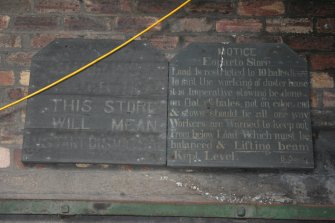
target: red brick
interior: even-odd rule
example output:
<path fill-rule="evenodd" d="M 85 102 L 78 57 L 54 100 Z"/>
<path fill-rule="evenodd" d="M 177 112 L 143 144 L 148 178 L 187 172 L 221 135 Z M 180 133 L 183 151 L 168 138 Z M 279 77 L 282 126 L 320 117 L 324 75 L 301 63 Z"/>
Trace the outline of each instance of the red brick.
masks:
<path fill-rule="evenodd" d="M 84 35 L 81 33 L 77 34 L 71 33 L 48 34 L 37 34 L 32 36 L 30 43 L 31 47 L 36 48 L 40 48 L 44 47 L 54 40 L 58 38 L 77 38 L 78 36 L 83 37 L 89 39 L 112 39 L 123 40 L 125 39 L 124 35 L 118 34 L 118 35 L 102 34 L 98 34 L 89 32 Z"/>
<path fill-rule="evenodd" d="M 153 46 L 160 49 L 166 50 L 175 49 L 177 46 L 179 42 L 179 37 L 173 36 L 158 36 L 156 37 L 150 38 L 150 41 Z"/>
<path fill-rule="evenodd" d="M 58 18 L 53 16 L 52 17 L 46 16 L 17 16 L 14 23 L 14 27 L 15 29 L 26 30 L 52 30 L 58 27 Z"/>
<path fill-rule="evenodd" d="M 3 142 L 2 139 L 7 137 L 8 135 L 7 133 L 11 130 L 14 125 L 14 124 L 18 119 L 18 117 L 17 112 L 14 111 L 18 109 L 17 108 L 11 107 L 7 109 L 6 109 L 3 111 L 1 111 L 0 116 L 1 121 L 0 124 L 0 140 L 1 144 L 9 144 Z M 3 103 L 6 101 L 8 101 L 7 94 L 8 90 L 7 86 L 6 88 L 1 87 L 3 88 L 0 88 L 0 98 Z"/>
<path fill-rule="evenodd" d="M 297 17 L 316 16 L 334 16 L 335 12 L 335 2 L 332 0 L 288 0 L 290 1 L 286 1 L 286 7 L 288 15 Z"/>
<path fill-rule="evenodd" d="M 306 18 L 293 19 L 291 18 L 269 18 L 271 19 L 266 19 L 266 31 L 273 33 L 278 33 L 276 32 L 283 33 L 307 33 L 312 32 L 312 23 L 310 19 Z"/>
<path fill-rule="evenodd" d="M 14 84 L 15 83 L 15 79 L 14 72 L 12 71 L 0 71 L 0 86 L 9 86 Z"/>
<path fill-rule="evenodd" d="M 0 34 L 0 48 L 17 48 L 21 47 L 21 37 L 19 35 L 11 34 Z"/>
<path fill-rule="evenodd" d="M 183 35 L 183 39 L 186 44 L 187 45 L 191 43 L 197 42 L 202 43 L 206 42 L 210 43 L 214 43 L 221 42 L 219 43 L 226 42 L 233 42 L 233 38 L 229 36 L 213 35 L 201 35 L 189 36 Z"/>
<path fill-rule="evenodd" d="M 317 22 L 317 31 L 321 33 L 335 33 L 335 19 L 333 18 L 329 18 L 325 19 L 318 19 Z"/>
<path fill-rule="evenodd" d="M 323 106 L 327 108 L 334 108 L 335 106 L 335 92 L 331 91 L 333 92 L 329 91 L 324 91 L 323 96 Z"/>
<path fill-rule="evenodd" d="M 73 16 L 66 16 L 64 19 L 64 25 L 65 29 L 74 30 L 84 30 L 99 31 L 103 31 L 107 30 L 107 26 L 106 25 L 104 20 L 103 22 L 103 18 L 99 17 L 94 18 L 94 17 Z"/>
<path fill-rule="evenodd" d="M 91 33 L 92 32 L 88 33 L 84 36 L 84 38 L 89 39 L 104 39 L 121 40 L 125 40 L 125 35 L 123 34 L 112 34 L 114 35 L 109 34 Z"/>
<path fill-rule="evenodd" d="M 27 90 L 23 88 L 12 88 L 8 90 L 8 98 L 13 99 L 11 100 L 16 100 L 21 98 L 26 95 Z"/>
<path fill-rule="evenodd" d="M 20 128 L 22 129 L 23 128 L 19 126 L 16 119 L 14 119 L 10 124 L 10 125 L 3 127 L 5 128 L 0 128 L 0 142 L 3 144 L 9 145 L 12 144 L 18 145 L 22 145 L 23 139 L 22 130 L 21 132 Z M 3 117 L 2 115 L 1 121 L 3 121 Z M 13 114 L 13 111 L 12 112 Z"/>
<path fill-rule="evenodd" d="M 236 42 L 239 43 L 283 43 L 283 40 L 281 36 L 237 36 L 236 38 Z"/>
<path fill-rule="evenodd" d="M 311 81 L 312 88 L 334 88 L 334 81 L 333 77 L 328 74 L 329 73 L 323 72 L 312 72 Z"/>
<path fill-rule="evenodd" d="M 334 69 L 335 67 L 335 54 L 330 54 L 326 55 L 313 55 L 310 57 L 310 61 L 312 69 L 313 70 L 319 70 Z"/>
<path fill-rule="evenodd" d="M 84 0 L 84 4 L 86 11 L 93 13 L 107 14 L 125 12 L 130 12 L 131 10 L 131 5 L 129 1 L 130 0 Z"/>
<path fill-rule="evenodd" d="M 27 0 L 1 0 L 0 5 L 0 13 L 18 14 L 26 13 L 31 11 L 31 2 L 33 1 Z"/>
<path fill-rule="evenodd" d="M 173 0 L 141 0 L 139 1 L 138 2 L 138 9 L 140 12 L 147 13 L 152 13 L 165 14 L 170 11 L 177 7 L 177 6 L 183 2 L 184 1 L 177 0 L 179 1 Z"/>
<path fill-rule="evenodd" d="M 185 9 L 187 12 L 198 13 L 220 13 L 221 15 L 224 14 L 229 14 L 233 13 L 234 7 L 233 8 L 233 3 L 230 1 L 224 2 L 226 1 L 214 1 L 202 0 L 200 1 L 196 1 L 189 4 L 185 7 Z"/>
<path fill-rule="evenodd" d="M 206 32 L 211 30 L 213 26 L 213 25 L 208 19 L 204 18 L 182 18 L 184 19 L 180 19 L 176 20 L 172 23 L 170 28 L 172 32 Z"/>
<path fill-rule="evenodd" d="M 78 0 L 35 0 L 35 2 L 34 6 L 36 11 L 41 13 L 60 12 L 76 12 L 80 11 L 80 5 Z"/>
<path fill-rule="evenodd" d="M 0 145 L 0 169 L 3 168 L 8 168 L 10 165 L 10 152 L 9 148 L 1 147 Z"/>
<path fill-rule="evenodd" d="M 31 46 L 34 48 L 38 48 L 46 46 L 48 44 L 55 39 L 55 35 L 49 34 L 38 34 L 34 36 L 33 36 L 31 40 Z"/>
<path fill-rule="evenodd" d="M 228 19 L 224 19 L 216 22 L 216 31 L 219 32 L 260 32 L 262 28 L 262 24 L 260 20 L 254 19 L 234 19 L 230 20 Z"/>
<path fill-rule="evenodd" d="M 237 12 L 239 15 L 248 16 L 273 16 L 280 15 L 284 14 L 285 10 L 285 7 L 282 1 L 278 0 L 256 0 L 258 1 L 252 0 L 241 0 L 243 1 L 239 1 L 238 5 Z"/>
<path fill-rule="evenodd" d="M 285 38 L 285 43 L 289 45 L 291 48 L 299 50 L 328 50 L 330 51 L 335 50 L 335 46 L 334 41 L 335 43 L 335 37 L 333 36 L 324 36 L 324 37 L 309 35 L 304 35 L 300 36 L 290 36 Z"/>
<path fill-rule="evenodd" d="M 155 22 L 156 20 L 157 22 L 157 18 L 153 17 L 118 17 L 116 21 L 117 25 L 117 29 L 125 32 L 130 31 L 139 31 L 149 26 Z M 161 24 L 159 24 L 152 29 L 156 30 L 161 30 L 162 27 Z"/>
<path fill-rule="evenodd" d="M 59 34 L 37 34 L 33 36 L 32 35 L 31 42 L 31 47 L 35 48 L 39 48 L 44 47 L 57 38 L 73 38 L 77 37 L 76 35 L 69 33 L 63 33 Z"/>
<path fill-rule="evenodd" d="M 20 149 L 15 149 L 14 152 L 14 162 L 17 168 L 20 169 L 25 169 L 28 167 L 24 165 L 26 164 L 23 164 L 21 160 L 22 158 L 22 150 Z"/>
<path fill-rule="evenodd" d="M 319 103 L 318 96 L 317 92 L 313 91 L 312 90 L 310 97 L 310 104 L 312 108 L 316 108 L 319 107 Z"/>
<path fill-rule="evenodd" d="M 25 70 L 20 72 L 20 76 L 19 83 L 24 86 L 28 86 L 29 85 L 30 77 L 30 72 L 29 70 Z"/>
<path fill-rule="evenodd" d="M 6 29 L 8 26 L 10 19 L 10 17 L 8 16 L 0 15 L 0 30 Z"/>
<path fill-rule="evenodd" d="M 9 65 L 27 66 L 29 66 L 31 64 L 31 60 L 33 56 L 33 53 L 27 52 L 14 52 L 16 53 L 12 53 L 7 56 L 6 61 Z"/>

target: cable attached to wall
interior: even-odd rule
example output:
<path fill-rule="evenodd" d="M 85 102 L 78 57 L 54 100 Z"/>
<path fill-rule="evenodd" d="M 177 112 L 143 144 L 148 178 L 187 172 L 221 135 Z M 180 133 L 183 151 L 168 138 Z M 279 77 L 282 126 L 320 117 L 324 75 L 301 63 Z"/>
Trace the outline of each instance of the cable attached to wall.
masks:
<path fill-rule="evenodd" d="M 70 73 L 50 84 L 20 99 L 10 103 L 0 108 L 0 111 L 4 110 L 13 106 L 17 104 L 35 96 L 43 92 L 76 75 L 86 69 L 90 67 L 121 49 L 139 37 L 153 28 L 158 24 L 165 20 L 174 14 L 190 2 L 193 0 L 186 0 L 186 1 L 170 12 L 164 16 L 159 19 L 151 25 L 145 29 L 124 42 L 120 45 L 116 47 L 108 52 L 92 61 L 76 70 Z"/>

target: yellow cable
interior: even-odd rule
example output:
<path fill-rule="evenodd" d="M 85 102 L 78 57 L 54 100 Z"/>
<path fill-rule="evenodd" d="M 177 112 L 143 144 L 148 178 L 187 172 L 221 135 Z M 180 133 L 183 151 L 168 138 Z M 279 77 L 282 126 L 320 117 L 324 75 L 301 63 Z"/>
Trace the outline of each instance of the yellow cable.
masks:
<path fill-rule="evenodd" d="M 112 54 L 130 43 L 142 35 L 150 30 L 158 24 L 160 23 L 175 13 L 182 8 L 192 0 L 186 0 L 186 1 L 170 12 L 145 29 L 139 33 L 135 35 L 120 45 L 116 47 L 110 51 L 78 69 L 68 74 L 54 82 L 30 94 L 18 100 L 8 104 L 0 108 L 0 112 L 1 111 L 17 104 L 32 97 L 45 91 L 66 80 L 76 75 L 82 71 L 88 68 Z"/>

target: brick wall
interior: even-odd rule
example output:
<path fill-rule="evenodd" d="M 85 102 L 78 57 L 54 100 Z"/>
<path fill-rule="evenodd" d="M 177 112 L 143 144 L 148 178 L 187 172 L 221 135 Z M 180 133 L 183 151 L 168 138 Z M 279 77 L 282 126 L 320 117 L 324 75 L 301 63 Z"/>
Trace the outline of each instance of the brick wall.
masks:
<path fill-rule="evenodd" d="M 186 8 L 141 38 L 149 40 L 154 46 L 162 50 L 168 58 L 172 57 L 178 49 L 192 42 L 231 42 L 242 43 L 267 42 L 286 43 L 308 61 L 311 73 L 311 100 L 314 130 L 325 128 L 335 128 L 335 90 L 334 86 L 335 68 L 335 1 L 327 0 L 198 0 L 194 0 Z M 32 56 L 40 49 L 56 38 L 121 39 L 126 39 L 150 24 L 182 2 L 181 0 L 0 0 L 0 99 L 1 105 L 19 98 L 26 94 L 30 74 L 29 69 Z M 1 155 L 19 158 L 18 152 L 22 142 L 22 132 L 25 113 L 23 104 L 11 109 L 0 113 L 0 147 Z M 14 153 L 8 153 L 6 148 L 19 149 Z"/>

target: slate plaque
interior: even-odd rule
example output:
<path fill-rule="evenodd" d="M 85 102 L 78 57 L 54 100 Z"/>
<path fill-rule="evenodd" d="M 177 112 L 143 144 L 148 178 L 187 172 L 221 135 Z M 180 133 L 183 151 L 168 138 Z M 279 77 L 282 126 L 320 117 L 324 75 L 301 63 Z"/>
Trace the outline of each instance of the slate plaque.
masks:
<path fill-rule="evenodd" d="M 168 166 L 178 166 L 264 168 L 313 168 L 313 151 L 311 133 L 309 102 L 309 78 L 306 62 L 284 44 L 249 44 L 245 45 L 225 44 L 192 44 L 182 51 L 171 61 L 169 69 L 168 134 Z"/>
<path fill-rule="evenodd" d="M 135 41 L 126 47 L 76 76 L 33 98 L 28 101 L 22 160 L 26 162 L 81 163 L 143 164 L 166 165 L 166 139 L 168 64 L 163 55 L 143 41 Z M 104 40 L 62 39 L 53 42 L 34 56 L 31 68 L 30 92 L 34 91 L 78 68 L 120 44 L 118 41 Z"/>

